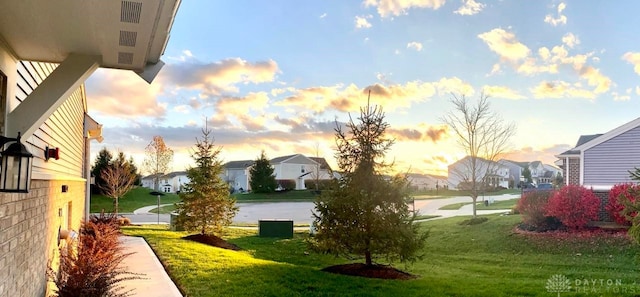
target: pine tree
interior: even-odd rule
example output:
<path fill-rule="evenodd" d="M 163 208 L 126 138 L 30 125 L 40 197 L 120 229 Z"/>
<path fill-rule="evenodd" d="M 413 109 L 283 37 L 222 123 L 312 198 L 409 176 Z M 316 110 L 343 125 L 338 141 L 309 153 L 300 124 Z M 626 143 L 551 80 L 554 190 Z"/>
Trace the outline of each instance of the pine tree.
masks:
<path fill-rule="evenodd" d="M 178 218 L 178 224 L 190 231 L 197 231 L 201 234 L 212 234 L 219 233 L 223 227 L 230 224 L 238 209 L 235 205 L 235 200 L 230 195 L 228 185 L 221 177 L 223 166 L 219 158 L 220 148 L 214 146 L 213 139 L 210 135 L 211 131 L 205 127 L 202 131 L 203 135 L 202 140 L 196 138 L 196 147 L 192 155 L 197 167 L 188 168 L 187 175 L 191 182 L 184 184 L 184 188 L 179 195 L 183 203 L 177 204 Z"/>
<path fill-rule="evenodd" d="M 390 179 L 383 176 L 384 171 L 392 167 L 383 161 L 385 153 L 390 149 L 394 141 L 385 137 L 385 132 L 389 125 L 384 121 L 383 109 L 368 106 L 362 109 L 358 124 L 351 119 L 347 125 L 349 133 L 344 132 L 340 126 L 336 127 L 337 161 L 343 174 L 341 179 L 333 182 L 330 191 L 323 191 L 315 203 L 314 224 L 317 232 L 311 243 L 314 250 L 341 255 L 363 255 L 367 265 L 372 265 L 374 256 L 379 255 L 384 256 L 389 260 L 411 261 L 417 258 L 417 254 L 424 244 L 426 233 L 421 234 L 413 221 L 415 217 L 409 209 L 408 180 L 399 175 Z"/>
<path fill-rule="evenodd" d="M 113 157 L 110 151 L 104 146 L 99 152 L 93 165 L 91 169 L 91 173 L 94 178 L 94 183 L 95 187 L 93 188 L 95 191 L 94 193 L 102 194 L 103 193 L 101 189 L 106 186 L 105 182 L 102 178 L 102 173 L 109 165 Z"/>
<path fill-rule="evenodd" d="M 277 184 L 274 175 L 274 169 L 271 165 L 264 151 L 262 151 L 260 157 L 256 160 L 254 164 L 250 170 L 250 182 L 251 191 L 255 193 L 271 193 L 275 191 Z"/>

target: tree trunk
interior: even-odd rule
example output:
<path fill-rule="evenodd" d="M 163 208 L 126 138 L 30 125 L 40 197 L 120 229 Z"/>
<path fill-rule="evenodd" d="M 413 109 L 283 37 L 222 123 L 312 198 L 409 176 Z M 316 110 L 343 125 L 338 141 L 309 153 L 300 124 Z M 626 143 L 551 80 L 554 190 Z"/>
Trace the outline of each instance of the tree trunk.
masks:
<path fill-rule="evenodd" d="M 476 212 L 477 204 L 477 196 L 472 196 L 473 203 L 472 204 L 473 214 L 473 218 L 476 218 L 477 214 Z"/>
<path fill-rule="evenodd" d="M 116 218 L 118 215 L 118 205 L 119 201 L 117 196 L 115 199 L 114 210 Z"/>
<path fill-rule="evenodd" d="M 365 259 L 366 265 L 371 266 L 369 265 L 373 265 L 372 264 L 371 252 L 367 250 L 365 253 Z"/>

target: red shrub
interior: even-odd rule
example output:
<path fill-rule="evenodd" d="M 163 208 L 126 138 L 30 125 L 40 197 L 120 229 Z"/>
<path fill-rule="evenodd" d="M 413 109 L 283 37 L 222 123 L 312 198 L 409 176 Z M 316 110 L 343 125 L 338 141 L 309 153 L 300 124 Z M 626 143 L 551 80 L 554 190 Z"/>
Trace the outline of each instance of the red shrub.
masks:
<path fill-rule="evenodd" d="M 546 208 L 549 199 L 553 193 L 552 191 L 532 191 L 524 193 L 520 200 L 518 202 L 516 207 L 518 211 L 522 216 L 523 222 L 528 225 L 537 230 L 545 230 L 548 220 L 546 213 Z"/>
<path fill-rule="evenodd" d="M 566 226 L 573 229 L 584 228 L 589 221 L 598 219 L 598 213 L 600 201 L 593 192 L 583 187 L 574 185 L 570 185 L 562 188 L 554 193 L 549 200 L 546 210 L 546 215 L 555 217 Z"/>
<path fill-rule="evenodd" d="M 610 215 L 617 224 L 624 225 L 631 225 L 631 221 L 625 217 L 622 211 L 624 210 L 624 206 L 622 202 L 622 198 L 630 202 L 635 202 L 635 197 L 629 191 L 629 189 L 640 190 L 640 185 L 626 183 L 624 184 L 617 184 L 610 190 L 608 204 L 606 205 L 606 209 Z"/>

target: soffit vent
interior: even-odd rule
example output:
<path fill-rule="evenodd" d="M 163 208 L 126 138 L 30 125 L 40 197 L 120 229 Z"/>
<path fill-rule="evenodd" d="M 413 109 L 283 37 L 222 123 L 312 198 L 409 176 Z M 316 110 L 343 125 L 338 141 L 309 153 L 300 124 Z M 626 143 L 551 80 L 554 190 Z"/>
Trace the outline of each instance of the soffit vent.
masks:
<path fill-rule="evenodd" d="M 136 46 L 137 32 L 131 31 L 120 31 L 119 41 L 119 45 L 122 46 L 134 47 Z"/>
<path fill-rule="evenodd" d="M 121 1 L 121 22 L 134 23 L 140 23 L 142 4 L 141 2 L 125 1 Z"/>
<path fill-rule="evenodd" d="M 129 65 L 133 64 L 133 53 L 123 52 L 119 52 L 118 55 L 118 63 L 120 64 L 124 64 Z"/>

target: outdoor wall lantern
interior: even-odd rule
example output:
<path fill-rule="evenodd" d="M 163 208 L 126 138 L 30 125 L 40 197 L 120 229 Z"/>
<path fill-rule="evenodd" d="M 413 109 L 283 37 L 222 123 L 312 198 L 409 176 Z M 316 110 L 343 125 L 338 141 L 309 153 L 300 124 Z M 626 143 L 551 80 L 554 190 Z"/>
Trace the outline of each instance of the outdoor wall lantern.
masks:
<path fill-rule="evenodd" d="M 14 142 L 5 150 L 0 152 L 1 158 L 0 181 L 0 192 L 28 193 L 30 187 L 32 168 L 32 162 L 33 156 L 21 142 L 20 139 L 21 137 L 19 132 L 17 138 L 11 138 L 3 136 L 0 136 L 0 148 L 4 147 L 4 145 L 10 142 Z"/>

